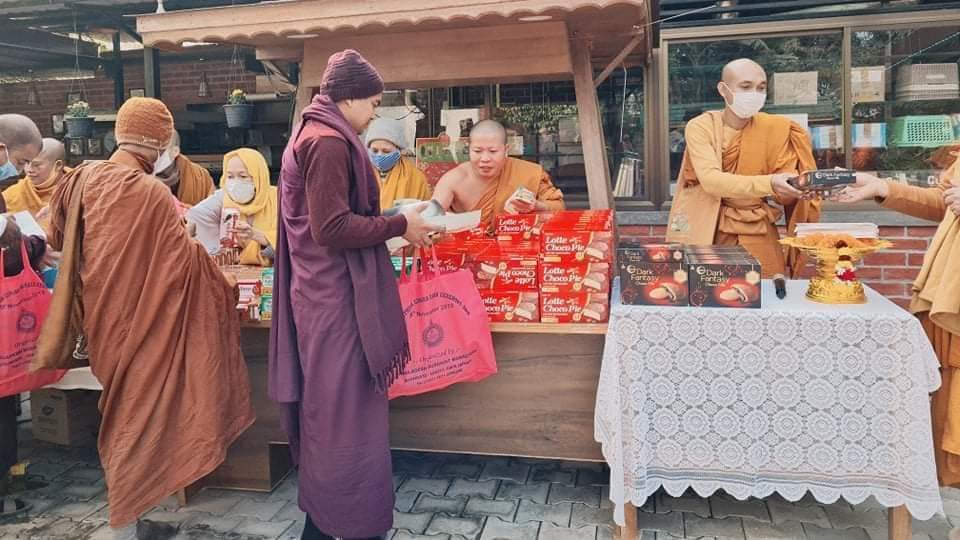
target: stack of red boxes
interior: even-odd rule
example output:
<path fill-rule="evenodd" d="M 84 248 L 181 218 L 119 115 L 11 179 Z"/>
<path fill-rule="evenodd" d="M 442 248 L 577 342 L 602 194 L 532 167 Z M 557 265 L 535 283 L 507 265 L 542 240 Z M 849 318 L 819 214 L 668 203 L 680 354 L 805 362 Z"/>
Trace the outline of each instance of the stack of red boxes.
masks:
<path fill-rule="evenodd" d="M 453 234 L 435 247 L 440 271 L 466 269 L 471 272 L 492 322 L 604 322 L 608 319 L 610 278 L 614 252 L 611 211 L 565 211 L 554 214 L 505 215 L 496 217 L 495 238 L 487 237 L 478 231 Z"/>
<path fill-rule="evenodd" d="M 611 270 L 614 259 L 613 213 L 609 210 L 569 211 L 559 212 L 543 227 L 540 274 L 541 321 L 552 323 L 584 323 L 607 322 L 609 315 L 609 293 Z"/>

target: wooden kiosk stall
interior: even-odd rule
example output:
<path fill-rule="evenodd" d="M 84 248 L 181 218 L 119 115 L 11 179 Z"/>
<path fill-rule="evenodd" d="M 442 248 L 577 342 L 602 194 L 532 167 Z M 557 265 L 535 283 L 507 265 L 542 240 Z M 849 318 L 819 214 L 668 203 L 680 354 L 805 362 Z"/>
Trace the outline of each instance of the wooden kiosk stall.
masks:
<path fill-rule="evenodd" d="M 650 8 L 646 0 L 446 0 L 358 2 L 354 0 L 291 0 L 140 16 L 136 24 L 147 47 L 175 49 L 187 42 L 233 43 L 256 48 L 258 59 L 296 61 L 302 66 L 296 107 L 299 112 L 309 101 L 331 53 L 347 48 L 357 49 L 381 72 L 388 89 L 561 80 L 574 80 L 590 207 L 611 208 L 613 201 L 596 88 L 617 66 L 645 62 L 648 56 Z M 394 400 L 391 406 L 391 437 L 394 448 L 402 449 L 598 461 L 603 459 L 593 431 L 594 408 L 606 325 L 515 324 L 493 324 L 499 374 L 480 383 L 458 385 L 441 392 Z M 258 421 L 232 449 L 225 463 L 205 484 L 270 491 L 290 469 L 289 459 L 276 408 L 266 397 L 267 324 L 245 328 L 242 336 L 253 385 Z"/>

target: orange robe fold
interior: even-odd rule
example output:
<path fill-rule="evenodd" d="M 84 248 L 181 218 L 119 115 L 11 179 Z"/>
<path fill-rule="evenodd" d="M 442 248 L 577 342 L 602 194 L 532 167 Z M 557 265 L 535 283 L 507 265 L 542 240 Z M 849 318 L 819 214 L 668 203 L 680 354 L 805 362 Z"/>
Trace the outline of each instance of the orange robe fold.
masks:
<path fill-rule="evenodd" d="M 506 203 L 519 187 L 523 187 L 534 193 L 537 200 L 546 205 L 548 211 L 564 210 L 563 194 L 552 182 L 548 173 L 538 164 L 515 158 L 508 158 L 500 175 L 495 181 L 491 181 L 473 209 L 464 207 L 455 200 L 451 206 L 454 211 L 460 213 L 481 210 L 481 227 L 488 229 L 492 227 L 495 217 L 505 212 L 504 207 Z"/>
<path fill-rule="evenodd" d="M 71 170 L 66 168 L 63 172 L 52 174 L 50 178 L 40 184 L 36 184 L 28 177 L 22 178 L 15 184 L 3 191 L 2 195 L 6 205 L 6 211 L 12 213 L 27 211 L 35 217 L 41 210 L 48 205 L 61 177 Z"/>
<path fill-rule="evenodd" d="M 923 188 L 888 182 L 889 194 L 882 203 L 884 207 L 923 219 L 941 222 L 924 257 L 923 265 L 912 287 L 911 311 L 920 316 L 941 365 L 942 386 L 934 395 L 932 406 L 935 451 L 939 478 L 941 485 L 960 485 L 960 280 L 957 273 L 960 268 L 960 218 L 947 208 L 943 200 L 943 192 L 947 189 L 960 184 L 960 160 L 956 160 L 943 174 L 937 187 Z"/>
<path fill-rule="evenodd" d="M 103 416 L 98 446 L 107 484 L 111 526 L 126 526 L 166 497 L 208 475 L 224 460 L 229 445 L 254 422 L 248 375 L 239 342 L 239 320 L 235 310 L 236 290 L 199 243 L 189 238 L 166 186 L 143 172 L 135 157 L 120 149 L 109 161 L 86 164 L 65 177 L 51 201 L 51 244 L 65 253 L 50 311 L 42 329 L 35 366 L 43 367 L 75 365 L 69 354 L 80 332 L 85 336 L 91 369 L 104 388 L 99 405 Z"/>
<path fill-rule="evenodd" d="M 176 196 L 181 202 L 189 206 L 194 206 L 214 193 L 215 189 L 213 180 L 206 168 L 194 163 L 183 155 L 179 155 L 176 159 L 176 165 L 178 170 L 179 180 Z"/>
<path fill-rule="evenodd" d="M 816 168 L 809 137 L 802 127 L 782 116 L 759 113 L 742 129 L 736 132 L 724 126 L 722 111 L 710 111 L 690 121 L 686 130 L 687 147 L 678 179 L 678 186 L 668 222 L 667 240 L 692 244 L 741 244 L 760 261 L 764 277 L 786 272 L 788 265 L 794 277 L 804 266 L 795 250 L 784 251 L 778 242 L 779 238 L 776 222 L 785 212 L 788 232 L 792 232 L 797 223 L 819 221 L 820 205 L 818 201 L 792 201 L 781 209 L 769 202 L 782 203 L 770 189 L 770 176 L 777 173 L 796 174 Z"/>
<path fill-rule="evenodd" d="M 380 204 L 381 210 L 386 210 L 391 208 L 396 200 L 409 199 L 428 200 L 432 194 L 425 176 L 409 158 L 402 157 L 396 165 L 390 170 L 385 179 L 382 179 L 380 186 Z"/>

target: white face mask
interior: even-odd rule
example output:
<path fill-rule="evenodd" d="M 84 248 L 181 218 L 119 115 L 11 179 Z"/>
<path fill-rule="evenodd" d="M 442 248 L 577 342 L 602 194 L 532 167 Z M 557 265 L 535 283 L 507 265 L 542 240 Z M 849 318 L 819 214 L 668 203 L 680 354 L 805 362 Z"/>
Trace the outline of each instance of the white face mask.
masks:
<path fill-rule="evenodd" d="M 170 150 L 166 148 L 158 157 L 158 158 L 154 164 L 154 168 L 153 169 L 155 174 L 164 172 L 169 167 L 173 164 L 173 159 Z"/>
<path fill-rule="evenodd" d="M 250 202 L 254 199 L 256 192 L 254 183 L 252 182 L 238 180 L 234 180 L 227 183 L 226 189 L 227 193 L 232 200 L 239 204 L 246 204 Z"/>
<path fill-rule="evenodd" d="M 733 103 L 727 104 L 733 113 L 740 118 L 746 120 L 751 118 L 763 109 L 767 95 L 763 92 L 750 91 L 740 92 L 733 91 L 730 87 L 723 83 L 733 96 Z"/>

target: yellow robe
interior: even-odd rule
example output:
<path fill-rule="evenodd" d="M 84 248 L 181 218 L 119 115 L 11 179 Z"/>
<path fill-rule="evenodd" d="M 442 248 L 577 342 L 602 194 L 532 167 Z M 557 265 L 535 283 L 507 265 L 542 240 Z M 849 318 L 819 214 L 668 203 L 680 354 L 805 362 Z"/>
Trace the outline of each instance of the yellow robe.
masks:
<path fill-rule="evenodd" d="M 770 180 L 775 173 L 798 173 L 816 168 L 809 136 L 802 128 L 785 117 L 759 113 L 740 131 L 724 126 L 721 111 L 710 111 L 690 121 L 685 130 L 686 148 L 678 181 L 677 193 L 671 209 L 666 240 L 694 244 L 741 244 L 760 261 L 764 277 L 785 272 L 787 266 L 791 267 L 791 275 L 796 276 L 804 265 L 794 250 L 786 254 L 780 245 L 776 222 L 786 212 L 787 230 L 792 232 L 796 223 L 819 221 L 820 205 L 818 201 L 797 201 L 787 205 L 783 211 L 767 202 L 767 198 L 780 202 L 772 191 Z"/>
<path fill-rule="evenodd" d="M 500 175 L 496 180 L 491 182 L 474 207 L 470 208 L 465 207 L 455 200 L 451 206 L 454 211 L 460 213 L 481 210 L 481 228 L 490 229 L 496 216 L 504 213 L 504 206 L 518 188 L 523 187 L 536 194 L 536 199 L 547 206 L 548 211 L 564 210 L 563 194 L 552 182 L 548 173 L 538 164 L 515 158 L 508 158 Z"/>
<path fill-rule="evenodd" d="M 223 170 L 226 171 L 228 163 L 233 157 L 239 157 L 244 163 L 248 172 L 255 182 L 255 198 L 247 204 L 238 204 L 230 198 L 225 188 L 227 179 L 225 171 L 219 185 L 224 190 L 223 199 L 223 208 L 237 208 L 243 218 L 252 218 L 252 227 L 261 232 L 266 236 L 271 246 L 276 248 L 278 211 L 276 186 L 270 186 L 270 176 L 269 169 L 265 160 L 261 154 L 255 150 L 243 148 L 224 154 Z M 240 265 L 250 265 L 269 266 L 271 261 L 261 256 L 262 249 L 258 242 L 251 240 L 240 253 Z"/>
<path fill-rule="evenodd" d="M 934 395 L 932 410 L 935 450 L 939 479 L 942 485 L 960 485 L 960 279 L 956 279 L 960 265 L 960 218 L 947 208 L 943 200 L 943 191 L 955 185 L 960 185 L 960 159 L 943 175 L 940 185 L 928 189 L 889 182 L 889 195 L 882 203 L 884 207 L 919 218 L 934 221 L 940 220 L 940 224 L 925 255 L 923 265 L 912 287 L 911 311 L 921 317 L 941 364 L 942 386 Z"/>
<path fill-rule="evenodd" d="M 180 154 L 176 159 L 176 164 L 178 171 L 178 183 L 176 197 L 182 203 L 189 206 L 194 206 L 214 193 L 214 184 L 211 176 L 207 169 L 194 163 L 184 156 Z"/>
<path fill-rule="evenodd" d="M 71 169 L 66 169 L 62 171 L 54 171 L 48 179 L 40 184 L 36 184 L 28 177 L 21 179 L 15 184 L 3 191 L 2 195 L 6 205 L 6 211 L 12 213 L 27 211 L 34 216 L 42 209 L 48 205 L 60 179 L 68 173 Z"/>
<path fill-rule="evenodd" d="M 385 179 L 380 182 L 380 204 L 381 210 L 386 210 L 392 207 L 395 201 L 401 199 L 411 199 L 426 200 L 430 198 L 431 191 L 424 175 L 411 160 L 403 156 L 399 161 L 389 172 Z"/>

